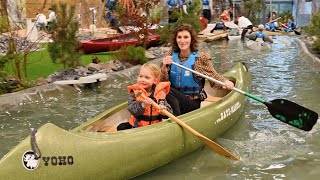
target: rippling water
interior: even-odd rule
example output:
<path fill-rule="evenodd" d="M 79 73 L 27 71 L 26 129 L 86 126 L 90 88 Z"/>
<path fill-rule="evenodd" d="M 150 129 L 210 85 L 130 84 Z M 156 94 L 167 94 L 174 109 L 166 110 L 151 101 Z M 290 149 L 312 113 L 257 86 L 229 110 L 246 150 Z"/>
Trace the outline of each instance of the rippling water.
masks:
<path fill-rule="evenodd" d="M 208 148 L 204 147 L 191 154 L 155 170 L 138 177 L 135 179 L 262 179 L 314 179 L 320 175 L 320 159 L 319 124 L 315 125 L 312 131 L 306 132 L 284 124 L 272 117 L 266 107 L 260 103 L 250 99 L 244 112 L 237 124 L 221 137 L 214 140 L 241 158 L 241 161 L 235 162 L 219 156 L 214 153 Z M 318 96 L 320 91 L 320 62 L 313 62 L 301 57 L 297 45 L 292 37 L 281 37 L 292 42 L 290 46 L 279 42 L 273 45 L 271 52 L 255 52 L 246 48 L 239 42 L 230 42 L 224 41 L 208 44 L 203 50 L 211 53 L 214 65 L 220 72 L 224 72 L 231 68 L 236 62 L 245 62 L 253 76 L 252 89 L 250 93 L 268 100 L 279 98 L 287 99 L 320 113 L 320 105 Z M 0 158 L 22 139 L 28 135 L 31 127 L 37 128 L 46 122 L 50 122 L 67 129 L 71 129 L 84 122 L 106 109 L 127 100 L 126 86 L 135 81 L 135 72 L 130 72 L 108 79 L 108 83 L 92 90 L 76 91 L 70 96 L 53 97 L 10 108 L 2 109 L 0 115 Z"/>

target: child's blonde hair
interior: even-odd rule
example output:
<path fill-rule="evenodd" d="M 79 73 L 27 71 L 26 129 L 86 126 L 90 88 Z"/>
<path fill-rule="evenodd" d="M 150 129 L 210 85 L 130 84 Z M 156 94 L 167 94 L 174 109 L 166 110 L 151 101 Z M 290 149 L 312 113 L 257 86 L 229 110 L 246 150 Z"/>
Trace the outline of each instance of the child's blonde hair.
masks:
<path fill-rule="evenodd" d="M 156 64 L 152 63 L 147 63 L 143 64 L 141 68 L 145 68 L 156 78 L 160 79 L 161 71 L 160 66 Z"/>

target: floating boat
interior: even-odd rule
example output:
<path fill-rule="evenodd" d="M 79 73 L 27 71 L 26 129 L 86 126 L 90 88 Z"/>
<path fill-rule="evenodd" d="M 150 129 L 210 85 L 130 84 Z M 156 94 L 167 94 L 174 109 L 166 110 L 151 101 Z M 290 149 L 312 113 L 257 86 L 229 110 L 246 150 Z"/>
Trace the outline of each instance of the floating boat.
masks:
<path fill-rule="evenodd" d="M 220 31 L 215 31 L 214 33 L 200 34 L 197 36 L 197 40 L 200 41 L 204 41 L 208 42 L 218 40 L 224 38 L 226 38 L 228 34 L 228 31 L 224 31 L 218 30 Z"/>
<path fill-rule="evenodd" d="M 98 73 L 96 74 L 83 77 L 78 78 L 80 79 L 74 80 L 61 80 L 53 82 L 53 84 L 66 85 L 71 85 L 84 84 L 88 84 L 95 83 L 97 82 L 106 80 L 107 77 L 106 74 L 102 73 Z"/>
<path fill-rule="evenodd" d="M 90 40 L 80 41 L 80 48 L 83 52 L 87 54 L 90 53 L 95 53 L 99 52 L 114 51 L 120 49 L 121 47 L 130 45 L 137 46 L 141 46 L 143 42 L 144 35 L 143 34 L 137 35 L 133 33 L 129 33 L 131 34 L 120 34 L 111 36 L 106 38 L 102 38 Z M 160 35 L 158 34 L 152 34 L 150 33 L 147 37 L 147 47 L 156 46 L 160 43 Z"/>
<path fill-rule="evenodd" d="M 116 126 L 120 123 L 127 121 L 130 115 L 127 109 L 127 102 L 107 110 L 89 121 L 72 130 L 66 130 L 58 127 L 50 123 L 45 124 L 36 131 L 32 131 L 31 135 L 23 140 L 0 160 L 0 177 L 3 179 L 126 179 L 134 177 L 164 165 L 196 150 L 204 145 L 200 139 L 180 126 L 174 121 L 167 119 L 162 122 L 148 126 L 120 131 L 116 131 Z M 205 88 L 209 98 L 202 102 L 202 108 L 177 117 L 197 131 L 210 139 L 214 139 L 228 130 L 235 124 L 241 115 L 245 107 L 246 97 L 238 92 L 221 89 L 215 90 L 209 87 L 207 82 Z M 248 91 L 251 84 L 251 76 L 244 64 L 238 63 L 231 70 L 224 74 L 224 76 L 234 82 L 236 87 L 244 91 Z"/>
<path fill-rule="evenodd" d="M 229 35 L 229 33 L 227 37 L 229 41 L 233 41 L 240 40 L 241 39 L 241 35 Z"/>
<path fill-rule="evenodd" d="M 263 31 L 266 35 L 273 36 L 293 36 L 297 34 L 293 31 L 291 32 L 285 32 L 280 30 L 274 31 L 269 31 L 265 30 Z M 254 31 L 257 31 L 258 30 L 255 26 L 254 29 Z"/>
<path fill-rule="evenodd" d="M 266 42 L 262 41 L 258 41 L 248 40 L 246 42 L 246 46 L 250 49 L 257 51 L 260 51 L 271 50 L 271 43 Z"/>

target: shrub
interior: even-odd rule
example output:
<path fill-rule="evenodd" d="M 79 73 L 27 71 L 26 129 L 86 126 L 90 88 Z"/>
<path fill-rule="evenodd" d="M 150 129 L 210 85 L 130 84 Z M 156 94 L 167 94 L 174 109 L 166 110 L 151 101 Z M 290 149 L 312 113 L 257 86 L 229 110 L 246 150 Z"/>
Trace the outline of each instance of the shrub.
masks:
<path fill-rule="evenodd" d="M 317 39 L 313 42 L 312 47 L 313 50 L 318 54 L 320 54 L 320 33 L 319 35 L 320 27 L 320 11 L 316 12 L 318 13 L 313 14 L 310 25 L 304 28 L 308 35 L 312 36 L 316 36 Z"/>
<path fill-rule="evenodd" d="M 188 14 L 183 13 L 183 11 L 181 11 L 175 15 L 179 17 L 177 22 L 164 25 L 164 27 L 159 30 L 161 35 L 161 42 L 166 43 L 170 43 L 171 37 L 173 34 L 174 29 L 179 25 L 182 24 L 189 24 L 193 26 L 193 28 L 197 33 L 201 31 L 202 23 L 201 25 L 200 19 L 198 15 L 202 13 L 202 11 L 201 4 L 199 0 L 194 0 L 190 6 L 187 8 Z"/>
<path fill-rule="evenodd" d="M 142 47 L 136 47 L 131 45 L 129 46 L 125 46 L 120 49 L 116 54 L 116 58 L 120 60 L 122 62 L 127 62 L 133 65 L 142 64 L 146 63 L 148 61 L 145 55 L 145 49 Z"/>
<path fill-rule="evenodd" d="M 59 7 L 55 4 L 52 5 L 52 8 L 57 14 L 58 19 L 56 23 L 51 24 L 49 33 L 52 33 L 51 37 L 54 43 L 48 44 L 48 49 L 51 58 L 54 63 L 59 63 L 63 64 L 64 68 L 75 67 L 80 65 L 80 59 L 81 55 L 78 51 L 80 44 L 78 39 L 76 35 L 79 26 L 78 21 L 74 20 L 75 14 L 75 5 L 68 7 L 66 3 L 59 3 Z"/>

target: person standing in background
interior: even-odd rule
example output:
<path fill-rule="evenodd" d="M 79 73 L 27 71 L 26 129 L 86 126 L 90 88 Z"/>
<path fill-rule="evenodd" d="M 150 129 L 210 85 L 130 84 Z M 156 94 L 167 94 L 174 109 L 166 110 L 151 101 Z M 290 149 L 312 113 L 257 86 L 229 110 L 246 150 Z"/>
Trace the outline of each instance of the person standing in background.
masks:
<path fill-rule="evenodd" d="M 47 26 L 49 31 L 50 30 L 50 26 L 55 23 L 57 23 L 57 20 L 56 15 L 52 8 L 47 9 L 49 10 L 49 16 L 47 22 Z"/>
<path fill-rule="evenodd" d="M 40 29 L 45 29 L 47 25 L 47 23 L 46 16 L 39 11 L 37 14 L 36 19 L 36 20 L 35 24 L 38 31 L 42 30 Z"/>
<path fill-rule="evenodd" d="M 208 21 L 209 24 L 211 22 L 211 18 L 213 15 L 213 4 L 212 0 L 202 0 L 202 3 L 203 17 L 206 18 Z"/>
<path fill-rule="evenodd" d="M 180 5 L 184 4 L 181 2 L 183 1 L 177 0 L 166 0 L 165 3 L 165 4 L 168 8 L 168 23 L 173 23 L 177 21 L 178 19 L 179 18 L 175 17 L 175 13 L 173 12 L 180 12 Z"/>

